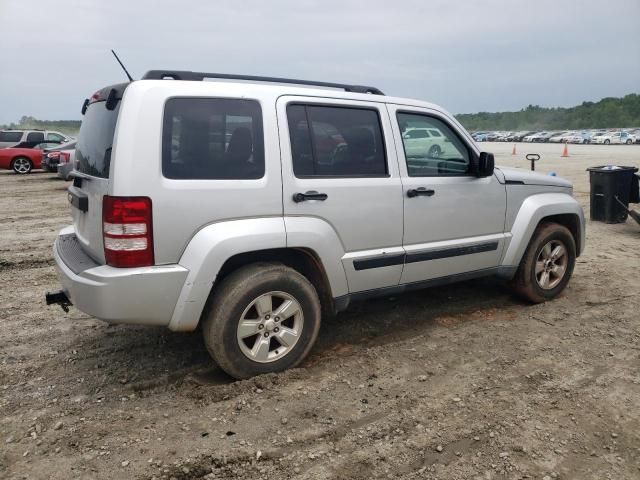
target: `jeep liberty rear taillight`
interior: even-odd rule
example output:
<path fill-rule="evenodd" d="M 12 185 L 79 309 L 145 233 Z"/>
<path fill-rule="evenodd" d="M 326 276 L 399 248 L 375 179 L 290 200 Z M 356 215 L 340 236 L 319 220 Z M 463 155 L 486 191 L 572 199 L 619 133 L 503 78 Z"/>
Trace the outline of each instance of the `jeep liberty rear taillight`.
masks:
<path fill-rule="evenodd" d="M 152 230 L 152 208 L 151 199 L 147 197 L 122 197 L 104 196 L 102 213 L 103 219 L 103 234 L 105 258 L 107 265 L 115 267 L 135 267 L 150 266 L 154 264 L 154 259 Z"/>

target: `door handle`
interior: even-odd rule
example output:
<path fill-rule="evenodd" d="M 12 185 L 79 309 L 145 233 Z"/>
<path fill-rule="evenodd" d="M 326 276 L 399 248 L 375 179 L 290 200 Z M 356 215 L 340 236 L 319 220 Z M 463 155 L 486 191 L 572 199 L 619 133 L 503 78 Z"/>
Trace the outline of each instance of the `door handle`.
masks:
<path fill-rule="evenodd" d="M 308 191 L 304 193 L 295 193 L 293 196 L 293 201 L 298 203 L 309 200 L 316 200 L 323 201 L 327 199 L 328 195 L 324 193 L 320 193 L 316 191 Z"/>
<path fill-rule="evenodd" d="M 419 196 L 432 196 L 436 193 L 433 189 L 427 189 L 423 187 L 420 187 L 416 189 L 410 189 L 407 191 L 407 195 L 410 199 L 411 198 Z"/>

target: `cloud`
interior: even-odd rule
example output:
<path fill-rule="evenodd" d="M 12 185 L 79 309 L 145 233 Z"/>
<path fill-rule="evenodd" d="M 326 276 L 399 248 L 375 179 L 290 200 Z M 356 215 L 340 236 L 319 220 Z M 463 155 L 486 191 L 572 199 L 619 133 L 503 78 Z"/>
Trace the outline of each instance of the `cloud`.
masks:
<path fill-rule="evenodd" d="M 453 112 L 493 111 L 518 109 L 529 104 L 566 105 L 639 91 L 640 79 L 639 29 L 640 3 L 636 0 L 564 2 L 547 0 L 423 1 L 247 1 L 57 0 L 54 5 L 36 0 L 3 0 L 0 4 L 3 38 L 0 48 L 0 123 L 14 121 L 24 114 L 48 119 L 79 118 L 81 101 L 101 86 L 122 81 L 124 76 L 108 51 L 114 47 L 136 78 L 149 69 L 168 68 L 293 77 L 376 85 L 388 94 L 419 98 L 438 103 Z"/>

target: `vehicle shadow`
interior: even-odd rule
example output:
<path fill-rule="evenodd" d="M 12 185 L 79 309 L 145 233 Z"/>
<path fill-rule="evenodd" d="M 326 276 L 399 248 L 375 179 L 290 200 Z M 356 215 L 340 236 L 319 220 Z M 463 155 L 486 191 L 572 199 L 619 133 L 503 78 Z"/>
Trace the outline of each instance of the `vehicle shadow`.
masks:
<path fill-rule="evenodd" d="M 310 360 L 306 361 L 307 366 L 315 364 L 318 360 L 342 351 L 349 352 L 351 347 L 381 345 L 397 342 L 432 331 L 437 326 L 450 326 L 480 319 L 491 320 L 493 313 L 483 316 L 482 312 L 522 305 L 504 289 L 503 282 L 496 279 L 484 279 L 422 290 L 352 304 L 345 312 L 324 321 Z M 103 324 L 90 335 L 85 335 L 71 347 L 80 352 L 76 368 L 95 371 L 97 366 L 103 383 L 92 387 L 102 389 L 108 385 L 122 387 L 121 390 L 138 392 L 151 389 L 180 385 L 186 381 L 205 386 L 230 384 L 234 382 L 213 363 L 205 347 L 200 330 L 189 333 L 176 333 L 163 328 Z"/>

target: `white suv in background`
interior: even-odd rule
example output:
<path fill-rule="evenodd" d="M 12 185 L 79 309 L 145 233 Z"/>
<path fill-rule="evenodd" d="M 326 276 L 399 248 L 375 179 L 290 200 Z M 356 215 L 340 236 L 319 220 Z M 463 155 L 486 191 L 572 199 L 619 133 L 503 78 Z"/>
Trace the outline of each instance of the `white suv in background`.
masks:
<path fill-rule="evenodd" d="M 15 146 L 22 143 L 26 143 L 34 145 L 46 142 L 61 143 L 69 142 L 72 138 L 56 131 L 34 130 L 0 130 L 0 148 L 14 147 Z"/>
<path fill-rule="evenodd" d="M 194 331 L 200 324 L 208 350 L 220 367 L 236 379 L 298 366 L 313 346 L 322 318 L 343 310 L 353 301 L 495 274 L 510 281 L 518 293 L 533 303 L 554 299 L 566 287 L 584 243 L 584 216 L 567 180 L 518 169 L 494 168 L 493 154 L 482 152 L 454 117 L 436 105 L 416 100 L 389 97 L 373 87 L 284 79 L 152 70 L 141 80 L 103 88 L 83 104 L 84 117 L 76 148 L 77 170 L 68 194 L 74 224 L 59 232 L 53 251 L 63 290 L 47 294 L 47 303 L 74 304 L 82 311 L 109 322 L 165 326 L 174 331 Z M 447 146 L 434 156 L 433 145 Z M 438 141 L 423 141 L 422 131 Z M 218 77 L 227 81 L 201 81 Z"/>
<path fill-rule="evenodd" d="M 432 158 L 439 158 L 445 150 L 445 138 L 439 130 L 435 128 L 405 128 L 403 135 L 405 150 L 407 156 L 424 156 L 424 152 L 427 152 L 428 156 Z"/>
<path fill-rule="evenodd" d="M 625 144 L 629 145 L 635 142 L 635 137 L 627 132 L 616 132 L 612 133 L 606 133 L 592 138 L 591 143 L 600 144 Z"/>

